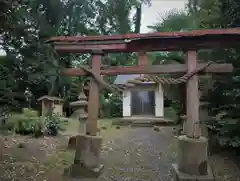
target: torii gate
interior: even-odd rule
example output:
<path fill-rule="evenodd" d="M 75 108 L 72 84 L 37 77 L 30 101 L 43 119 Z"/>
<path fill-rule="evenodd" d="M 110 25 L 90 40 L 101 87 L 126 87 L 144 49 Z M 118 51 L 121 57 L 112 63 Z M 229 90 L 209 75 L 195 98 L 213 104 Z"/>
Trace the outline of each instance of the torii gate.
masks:
<path fill-rule="evenodd" d="M 90 169 L 87 165 L 90 158 L 83 158 L 83 164 L 75 163 L 74 169 L 84 170 L 89 170 L 93 173 L 100 172 L 102 167 L 99 167 L 99 155 L 101 144 L 101 139 L 97 134 L 97 126 L 99 103 L 100 85 L 98 84 L 100 79 L 102 80 L 101 75 L 136 74 L 141 74 L 186 73 L 190 73 L 199 69 L 203 69 L 207 63 L 197 63 L 197 50 L 202 49 L 218 47 L 229 47 L 240 41 L 240 28 L 230 29 L 200 30 L 189 32 L 167 32 L 143 34 L 133 34 L 121 35 L 103 36 L 53 37 L 48 42 L 53 44 L 56 50 L 60 52 L 71 53 L 92 53 L 91 69 L 90 71 L 94 72 L 95 78 L 90 81 L 90 89 L 88 103 L 88 117 L 86 125 L 87 133 L 80 136 L 82 141 L 85 139 L 86 143 L 83 149 L 90 148 L 95 154 L 95 160 Z M 207 139 L 201 135 L 199 124 L 199 102 L 198 75 L 194 74 L 186 83 L 186 95 L 187 119 L 185 125 L 185 135 L 178 138 L 178 160 L 177 164 L 173 165 L 176 175 L 176 180 L 213 180 L 212 173 L 209 171 L 207 162 L 208 158 L 207 147 Z M 147 64 L 147 58 L 146 53 L 154 51 L 184 51 L 186 54 L 186 64 L 160 65 L 151 66 Z M 118 52 L 137 52 L 139 55 L 139 61 L 137 66 L 106 67 L 108 68 L 101 67 L 101 59 L 104 54 Z M 212 73 L 221 73 L 230 72 L 234 69 L 231 64 L 211 64 L 202 71 Z M 80 76 L 89 75 L 89 72 L 80 68 L 67 68 L 63 73 L 70 76 Z M 90 142 L 95 145 L 90 146 Z"/>

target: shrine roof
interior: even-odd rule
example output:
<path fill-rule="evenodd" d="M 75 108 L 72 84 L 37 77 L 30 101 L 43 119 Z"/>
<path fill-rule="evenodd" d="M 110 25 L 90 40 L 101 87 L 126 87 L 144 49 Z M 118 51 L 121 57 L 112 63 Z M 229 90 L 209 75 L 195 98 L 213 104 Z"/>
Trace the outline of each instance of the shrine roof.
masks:
<path fill-rule="evenodd" d="M 141 76 L 141 74 L 124 74 L 120 75 L 117 75 L 116 80 L 115 78 L 114 84 L 118 85 L 122 85 L 126 84 L 129 80 L 133 80 Z M 145 82 L 142 84 L 151 84 L 155 82 L 153 82 Z"/>
<path fill-rule="evenodd" d="M 140 76 L 141 75 L 135 74 L 131 74 L 127 75 L 118 75 L 115 80 L 114 83 L 115 84 L 121 84 L 119 85 L 123 84 L 126 84 L 128 80 L 132 80 Z"/>
<path fill-rule="evenodd" d="M 221 29 L 199 30 L 192 31 L 186 32 L 159 32 L 143 34 L 132 34 L 118 35 L 90 36 L 66 36 L 54 37 L 50 38 L 47 42 L 52 43 L 57 51 L 69 53 L 91 53 L 94 51 L 102 50 L 104 53 L 125 52 L 139 52 L 139 50 L 143 50 L 147 52 L 156 51 L 174 51 L 194 49 L 208 48 L 217 47 L 232 47 L 236 43 L 240 43 L 240 28 L 231 28 L 229 29 Z"/>
<path fill-rule="evenodd" d="M 44 95 L 46 96 L 43 96 L 36 100 L 39 101 L 45 100 L 56 101 L 62 101 L 64 100 L 58 97 L 50 96 Z"/>
<path fill-rule="evenodd" d="M 217 36 L 222 35 L 227 36 L 236 35 L 240 36 L 240 28 L 230 28 L 228 29 L 214 29 L 198 30 L 183 32 L 159 32 L 140 34 L 133 34 L 113 35 L 92 36 L 62 36 L 54 37 L 50 38 L 47 42 L 76 42 L 93 41 L 114 40 L 125 40 L 129 39 L 130 40 L 138 39 L 159 38 L 163 38 L 161 39 L 168 38 L 174 38 L 178 39 L 179 38 L 190 37 L 195 38 L 193 37 L 210 36 L 218 35 Z"/>

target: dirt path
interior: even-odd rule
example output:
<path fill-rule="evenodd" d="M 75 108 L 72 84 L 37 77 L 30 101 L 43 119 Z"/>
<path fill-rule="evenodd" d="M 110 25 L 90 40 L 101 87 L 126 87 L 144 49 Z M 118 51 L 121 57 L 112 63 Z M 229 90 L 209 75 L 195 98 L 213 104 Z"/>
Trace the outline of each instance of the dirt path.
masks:
<path fill-rule="evenodd" d="M 127 134 L 125 134 L 118 138 L 116 138 L 105 146 L 111 149 L 105 152 L 104 153 L 103 158 L 103 162 L 105 166 L 105 170 L 103 175 L 98 180 L 144 180 L 148 181 L 152 180 L 155 181 L 157 180 L 168 181 L 172 180 L 171 169 L 171 164 L 175 159 L 175 147 L 174 140 L 165 132 L 171 132 L 170 128 L 165 128 L 158 132 L 154 132 L 152 128 L 137 128 L 128 130 Z"/>

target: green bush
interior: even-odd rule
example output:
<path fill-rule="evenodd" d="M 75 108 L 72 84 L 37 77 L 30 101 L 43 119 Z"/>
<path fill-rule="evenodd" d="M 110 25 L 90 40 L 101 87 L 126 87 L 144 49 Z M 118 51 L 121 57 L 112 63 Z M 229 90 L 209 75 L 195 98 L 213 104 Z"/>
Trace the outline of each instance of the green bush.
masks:
<path fill-rule="evenodd" d="M 29 116 L 29 118 L 24 115 L 21 115 L 16 122 L 15 127 L 15 132 L 19 134 L 26 135 L 31 134 L 33 133 L 35 121 L 37 121 L 36 118 L 30 118 Z"/>
<path fill-rule="evenodd" d="M 239 148 L 240 146 L 240 140 L 239 131 L 240 123 L 239 119 L 237 119 L 229 118 L 227 112 L 220 112 L 214 117 L 206 122 L 209 130 L 217 139 L 220 146 L 224 147 L 228 147 Z"/>
<path fill-rule="evenodd" d="M 24 108 L 22 114 L 12 114 L 6 122 L 3 128 L 4 129 L 14 132 L 18 134 L 25 135 L 34 134 L 35 136 L 36 132 L 39 136 L 41 131 L 42 133 L 43 124 L 42 124 L 40 119 L 39 119 L 37 111 L 32 110 L 30 109 Z"/>
<path fill-rule="evenodd" d="M 35 137 L 39 137 L 43 135 L 44 124 L 41 119 L 39 119 L 35 121 L 33 128 L 33 134 Z"/>
<path fill-rule="evenodd" d="M 54 115 L 50 115 L 45 117 L 45 121 L 44 122 L 47 134 L 52 136 L 56 136 L 61 128 L 60 125 L 60 118 Z"/>
<path fill-rule="evenodd" d="M 7 130 L 23 135 L 27 135 L 31 134 L 35 136 L 35 137 L 39 137 L 45 133 L 49 135 L 55 136 L 57 135 L 59 131 L 64 131 L 66 126 L 68 123 L 68 119 L 64 118 L 57 117 L 57 116 L 51 113 L 47 114 L 49 115 L 45 117 L 38 117 L 38 115 L 37 111 L 32 110 L 25 108 L 24 108 L 22 114 L 12 114 L 4 126 L 3 129 Z"/>
<path fill-rule="evenodd" d="M 13 114 L 9 119 L 6 124 L 5 127 L 6 129 L 22 135 L 34 134 L 34 131 L 37 130 L 36 125 L 40 125 L 39 124 L 40 121 L 38 117 L 30 117 L 27 113 L 27 117 L 25 114 Z M 40 126 L 37 127 L 39 127 L 38 130 L 39 132 Z"/>
<path fill-rule="evenodd" d="M 102 107 L 100 116 L 102 118 L 106 118 L 121 117 L 122 115 L 122 100 L 121 96 L 120 96 L 116 94 L 113 94 L 107 98 L 105 98 L 105 97 L 101 99 L 101 103 Z"/>

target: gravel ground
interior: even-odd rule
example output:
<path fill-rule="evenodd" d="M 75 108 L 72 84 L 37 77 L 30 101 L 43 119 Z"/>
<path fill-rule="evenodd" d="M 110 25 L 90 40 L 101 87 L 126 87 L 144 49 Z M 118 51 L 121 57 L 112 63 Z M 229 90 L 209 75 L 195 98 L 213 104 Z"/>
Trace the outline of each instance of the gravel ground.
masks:
<path fill-rule="evenodd" d="M 108 142 L 105 146 L 108 151 L 104 151 L 102 156 L 105 167 L 104 173 L 98 180 L 121 180 L 125 181 L 131 180 L 154 181 L 158 180 L 165 181 L 172 181 L 171 164 L 175 161 L 176 157 L 176 145 L 174 140 L 171 135 L 171 128 L 162 128 L 159 132 L 155 132 L 152 128 L 136 128 L 134 129 L 128 130 L 128 133 L 123 135 L 120 137 Z"/>
<path fill-rule="evenodd" d="M 161 128 L 159 132 L 153 131 L 153 128 L 122 128 L 117 130 L 113 127 L 101 132 L 104 138 L 103 149 L 101 154 L 102 163 L 105 167 L 101 176 L 97 179 L 76 179 L 64 178 L 62 175 L 63 169 L 73 162 L 74 151 L 70 151 L 66 150 L 67 140 L 68 140 L 66 136 L 52 137 L 37 139 L 27 137 L 15 136 L 8 136 L 5 141 L 4 158 L 0 163 L 0 181 L 26 181 L 24 180 L 32 181 L 113 181 L 172 181 L 173 179 L 171 164 L 175 162 L 177 157 L 176 142 L 172 135 L 172 128 L 168 127 Z M 240 181 L 240 173 L 239 169 L 229 156 L 225 154 L 218 154 L 210 157 L 210 160 L 214 166 L 214 170 L 217 180 L 218 181 Z M 19 144 L 20 142 L 25 144 L 24 148 L 19 148 Z"/>
<path fill-rule="evenodd" d="M 105 169 L 103 173 L 96 181 L 155 181 L 174 181 L 173 175 L 172 164 L 176 162 L 177 152 L 176 141 L 173 137 L 172 132 L 172 128 L 165 127 L 156 132 L 151 128 L 139 128 L 124 130 L 124 134 L 116 137 L 111 141 L 104 145 L 104 150 L 102 153 L 102 162 L 105 166 Z M 231 157 L 229 157 L 227 153 L 220 153 L 209 157 L 209 161 L 214 168 L 215 177 L 216 181 L 240 181 L 240 170 Z M 93 181 L 93 179 L 83 179 L 80 181 Z M 70 181 L 75 181 L 74 179 Z"/>

